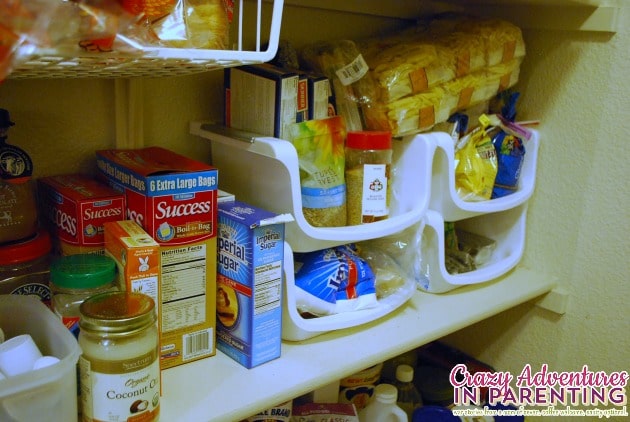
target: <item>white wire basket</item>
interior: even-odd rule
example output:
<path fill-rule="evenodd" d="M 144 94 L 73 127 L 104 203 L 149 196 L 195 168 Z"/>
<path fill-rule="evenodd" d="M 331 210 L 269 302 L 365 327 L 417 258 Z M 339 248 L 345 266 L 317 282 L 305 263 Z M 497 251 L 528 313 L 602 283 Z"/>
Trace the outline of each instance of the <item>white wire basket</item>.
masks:
<path fill-rule="evenodd" d="M 271 4 L 271 11 L 266 13 L 267 7 L 263 8 L 263 0 L 237 0 L 235 4 L 235 12 L 232 24 L 231 34 L 236 34 L 231 41 L 231 49 L 215 50 L 189 48 L 145 47 L 137 52 L 127 53 L 113 51 L 93 53 L 78 50 L 71 53 L 54 49 L 39 49 L 26 53 L 26 58 L 18 63 L 9 75 L 7 79 L 52 78 L 81 78 L 154 77 L 182 75 L 248 64 L 268 62 L 277 54 L 284 0 L 264 1 Z M 251 15 L 255 21 L 254 25 L 243 23 L 249 22 Z"/>

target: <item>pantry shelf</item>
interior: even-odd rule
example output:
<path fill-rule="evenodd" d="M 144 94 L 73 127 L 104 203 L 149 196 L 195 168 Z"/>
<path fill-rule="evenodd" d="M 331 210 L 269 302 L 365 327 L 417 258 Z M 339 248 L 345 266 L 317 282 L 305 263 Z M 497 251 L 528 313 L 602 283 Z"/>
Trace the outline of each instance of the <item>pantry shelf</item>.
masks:
<path fill-rule="evenodd" d="M 331 332 L 300 342 L 283 342 L 281 358 L 248 370 L 220 352 L 215 356 L 163 371 L 162 420 L 230 422 L 241 420 L 267 408 L 274 403 L 280 403 L 330 384 L 370 366 L 432 341 L 551 291 L 556 286 L 556 280 L 550 276 L 518 266 L 504 275 L 485 284 L 467 286 L 439 295 L 417 291 L 405 305 L 378 320 L 356 327 Z M 343 350 L 353 353 L 338 353 Z"/>
<path fill-rule="evenodd" d="M 445 9 L 454 10 L 474 11 L 481 6 L 485 6 L 484 11 L 485 16 L 510 16 L 510 20 L 522 28 L 610 32 L 617 32 L 619 24 L 620 5 L 614 0 L 458 0 L 423 0 L 399 2 L 383 2 L 379 0 L 358 0 L 341 2 L 333 0 L 286 0 L 285 5 L 292 6 L 321 9 L 402 19 L 413 20 Z"/>

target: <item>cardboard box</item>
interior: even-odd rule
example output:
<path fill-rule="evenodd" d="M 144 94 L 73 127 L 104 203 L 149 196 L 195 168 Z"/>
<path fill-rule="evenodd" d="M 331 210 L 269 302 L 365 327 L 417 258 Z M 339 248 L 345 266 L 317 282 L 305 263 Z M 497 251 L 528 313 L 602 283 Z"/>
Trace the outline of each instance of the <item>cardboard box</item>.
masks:
<path fill-rule="evenodd" d="M 104 253 L 104 222 L 124 219 L 126 210 L 125 196 L 107 185 L 86 175 L 76 174 L 67 174 L 46 177 L 38 179 L 38 188 L 40 203 L 46 224 L 53 237 L 53 253 L 59 255 L 69 255 L 83 253 Z"/>
<path fill-rule="evenodd" d="M 238 201 L 219 203 L 219 246 L 217 292 L 217 348 L 248 369 L 279 357 L 281 353 L 283 276 L 284 254 L 284 222 L 293 220 L 290 216 L 278 215 Z"/>
<path fill-rule="evenodd" d="M 125 192 L 128 211 L 127 219 L 135 221 L 160 245 L 161 308 L 161 368 L 165 369 L 214 355 L 216 351 L 216 286 L 217 202 L 218 174 L 217 169 L 205 163 L 190 159 L 160 147 L 149 147 L 144 149 L 106 150 L 97 151 L 97 166 L 100 175 L 113 186 Z"/>
<path fill-rule="evenodd" d="M 287 126 L 297 122 L 298 116 L 298 90 L 299 78 L 298 74 L 292 71 L 288 71 L 267 63 L 252 65 L 248 65 L 224 69 L 225 104 L 225 115 L 224 122 L 227 127 L 254 132 L 264 136 L 272 136 L 286 140 Z M 301 107 L 306 107 L 308 103 L 304 100 Z M 303 89 L 302 93 L 306 94 L 307 90 Z"/>
<path fill-rule="evenodd" d="M 160 245 L 140 227 L 136 222 L 129 220 L 124 221 L 108 222 L 104 224 L 105 231 L 104 235 L 105 249 L 105 254 L 113 258 L 117 265 L 118 271 L 118 288 L 123 291 L 128 291 L 144 293 L 154 300 L 159 322 L 161 318 L 160 293 Z"/>

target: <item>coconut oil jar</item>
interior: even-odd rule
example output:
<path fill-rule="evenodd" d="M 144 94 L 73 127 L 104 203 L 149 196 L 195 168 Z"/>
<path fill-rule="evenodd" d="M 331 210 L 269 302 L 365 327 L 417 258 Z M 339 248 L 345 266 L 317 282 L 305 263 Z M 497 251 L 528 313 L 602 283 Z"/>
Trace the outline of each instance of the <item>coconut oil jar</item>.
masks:
<path fill-rule="evenodd" d="M 159 421 L 160 383 L 159 350 L 159 339 L 156 321 L 155 303 L 151 297 L 141 293 L 115 291 L 99 294 L 86 299 L 80 306 L 80 331 L 78 340 L 83 353 L 79 360 L 82 416 L 83 421 L 126 421 L 136 420 L 146 422 Z"/>

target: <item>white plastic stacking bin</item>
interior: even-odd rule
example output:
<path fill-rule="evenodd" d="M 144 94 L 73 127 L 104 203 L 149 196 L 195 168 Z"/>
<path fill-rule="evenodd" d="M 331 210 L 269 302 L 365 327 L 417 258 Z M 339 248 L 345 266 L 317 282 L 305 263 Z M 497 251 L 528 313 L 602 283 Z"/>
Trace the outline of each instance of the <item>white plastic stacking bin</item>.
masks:
<path fill-rule="evenodd" d="M 28 422 L 35 421 L 58 422 L 71 422 L 77 420 L 77 387 L 76 366 L 81 351 L 75 338 L 54 314 L 38 299 L 31 296 L 17 295 L 0 295 L 0 325 L 7 339 L 23 334 L 29 334 L 44 356 L 53 356 L 61 360 L 53 365 L 0 380 L 0 422 Z"/>
<path fill-rule="evenodd" d="M 399 289 L 385 298 L 378 300 L 377 307 L 315 318 L 303 318 L 299 313 L 296 306 L 295 291 L 295 283 L 293 257 L 293 252 L 289 245 L 285 242 L 285 269 L 285 287 L 283 309 L 282 339 L 292 341 L 297 341 L 311 338 L 323 333 L 360 325 L 373 321 L 397 309 L 410 299 L 417 289 L 415 281 L 409 280 Z"/>
<path fill-rule="evenodd" d="M 507 210 L 523 204 L 531 197 L 535 186 L 537 159 L 539 144 L 539 132 L 532 129 L 532 136 L 530 140 L 524 141 L 525 153 L 517 191 L 504 197 L 479 202 L 465 201 L 459 197 L 455 187 L 455 172 L 454 141 L 444 132 L 433 132 L 416 136 L 424 141 L 433 143 L 436 147 L 432 169 L 431 196 L 429 208 L 439 212 L 445 221 L 455 221 L 476 215 Z"/>
<path fill-rule="evenodd" d="M 451 274 L 447 271 L 445 263 L 445 247 L 444 220 L 438 212 L 431 210 L 427 211 L 423 243 L 429 246 L 422 251 L 423 260 L 428 271 L 428 283 L 420 286 L 424 290 L 433 293 L 442 293 L 464 285 L 483 283 L 494 279 L 506 273 L 517 265 L 522 257 L 524 250 L 527 207 L 527 203 L 508 210 L 480 215 L 457 221 L 456 227 L 494 240 L 496 245 L 489 262 L 473 271 L 457 274 Z"/>
<path fill-rule="evenodd" d="M 237 199 L 279 214 L 291 213 L 296 221 L 286 224 L 286 239 L 295 252 L 307 252 L 348 243 L 381 237 L 396 233 L 420 221 L 428 208 L 430 192 L 431 166 L 436 144 L 417 137 L 394 140 L 392 166 L 392 198 L 389 219 L 358 226 L 332 227 L 314 227 L 306 221 L 302 209 L 298 156 L 291 142 L 271 137 L 262 137 L 202 122 L 192 122 L 190 132 L 213 142 L 212 164 L 219 169 L 219 185 L 221 189 L 235 194 Z"/>

